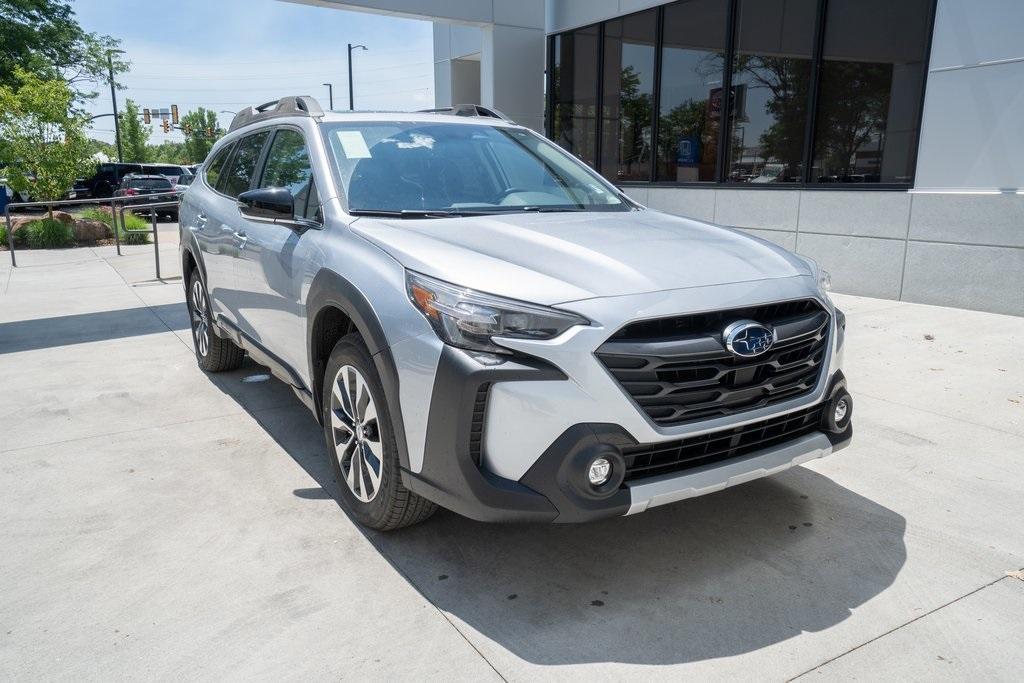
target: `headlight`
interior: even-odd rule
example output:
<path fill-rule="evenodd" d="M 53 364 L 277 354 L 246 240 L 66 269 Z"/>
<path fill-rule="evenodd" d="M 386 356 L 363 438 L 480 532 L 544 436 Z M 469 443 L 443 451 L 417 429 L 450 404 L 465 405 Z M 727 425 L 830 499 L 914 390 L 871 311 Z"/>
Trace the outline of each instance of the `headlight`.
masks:
<path fill-rule="evenodd" d="M 590 324 L 588 320 L 575 314 L 477 292 L 407 271 L 407 292 L 413 304 L 426 318 L 442 341 L 448 344 L 470 350 L 507 354 L 512 351 L 492 343 L 492 337 L 503 337 L 540 340 L 554 338 L 573 326 Z"/>

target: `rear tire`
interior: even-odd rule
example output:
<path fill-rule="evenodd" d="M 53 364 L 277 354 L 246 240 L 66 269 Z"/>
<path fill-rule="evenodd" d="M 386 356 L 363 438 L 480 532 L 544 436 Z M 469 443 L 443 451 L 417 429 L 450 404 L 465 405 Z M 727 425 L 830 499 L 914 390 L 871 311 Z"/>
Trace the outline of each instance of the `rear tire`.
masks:
<path fill-rule="evenodd" d="M 408 490 L 401 481 L 400 466 L 393 425 L 377 370 L 359 334 L 348 334 L 336 344 L 329 358 L 324 378 L 322 399 L 324 432 L 331 464 L 340 492 L 340 502 L 364 526 L 383 531 L 392 530 L 418 523 L 428 518 L 437 509 L 435 504 Z"/>
<path fill-rule="evenodd" d="M 204 284 L 197 269 L 193 269 L 189 274 L 188 286 L 186 299 L 191 325 L 194 347 L 199 367 L 205 371 L 214 373 L 237 369 L 243 363 L 244 351 L 230 340 L 219 337 L 214 333 L 212 325 L 212 316 L 209 309 L 209 298 Z"/>

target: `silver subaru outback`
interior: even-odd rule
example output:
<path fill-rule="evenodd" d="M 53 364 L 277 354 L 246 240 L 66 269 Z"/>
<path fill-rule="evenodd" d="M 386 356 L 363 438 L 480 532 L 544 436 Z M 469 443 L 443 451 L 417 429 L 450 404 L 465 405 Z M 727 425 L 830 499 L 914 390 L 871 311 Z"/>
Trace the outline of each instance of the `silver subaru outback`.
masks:
<path fill-rule="evenodd" d="M 182 199 L 180 213 L 182 262 L 197 360 L 211 373 L 238 367 L 246 353 L 292 387 L 321 423 L 342 504 L 365 526 L 391 530 L 426 519 L 439 505 L 477 520 L 575 522 L 629 514 L 770 475 L 850 444 L 852 404 L 841 369 L 845 319 L 826 294 L 828 276 L 812 262 L 743 232 L 645 209 L 552 142 L 478 105 L 415 113 L 324 113 L 311 97 L 290 97 L 240 112 Z"/>

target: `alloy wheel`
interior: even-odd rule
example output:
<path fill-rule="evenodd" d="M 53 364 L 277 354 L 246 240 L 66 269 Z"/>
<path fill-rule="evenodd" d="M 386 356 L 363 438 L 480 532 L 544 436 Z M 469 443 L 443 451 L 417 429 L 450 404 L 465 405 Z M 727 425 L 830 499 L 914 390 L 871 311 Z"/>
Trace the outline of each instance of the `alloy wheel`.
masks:
<path fill-rule="evenodd" d="M 363 503 L 370 503 L 379 492 L 383 473 L 383 448 L 377 410 L 367 382 L 359 370 L 350 365 L 344 365 L 339 370 L 333 381 L 331 397 L 330 416 L 334 447 L 347 486 L 354 496 Z"/>
<path fill-rule="evenodd" d="M 206 295 L 201 281 L 197 276 L 193 281 L 191 289 L 191 307 L 192 328 L 195 345 L 200 356 L 206 357 L 209 350 L 209 316 Z"/>

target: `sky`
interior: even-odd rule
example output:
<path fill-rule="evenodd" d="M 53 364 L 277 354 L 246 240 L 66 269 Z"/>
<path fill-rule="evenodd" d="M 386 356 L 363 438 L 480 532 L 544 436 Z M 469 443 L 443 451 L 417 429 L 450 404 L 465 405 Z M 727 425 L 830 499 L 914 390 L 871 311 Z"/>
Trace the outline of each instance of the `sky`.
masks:
<path fill-rule="evenodd" d="M 117 91 L 119 108 L 128 97 L 144 108 L 158 109 L 177 104 L 181 115 L 201 106 L 218 111 L 234 112 L 250 104 L 259 104 L 286 95 L 313 95 L 326 110 L 329 90 L 322 83 L 333 83 L 335 109 L 348 109 L 346 44 L 364 44 L 369 49 L 353 51 L 355 109 L 411 110 L 433 107 L 433 51 L 431 23 L 427 22 L 271 0 L 73 0 L 72 6 L 83 29 L 119 38 L 132 69 L 116 78 L 124 88 Z M 93 115 L 112 112 L 109 88 L 104 81 L 94 86 L 100 95 L 86 107 Z M 113 143 L 113 119 L 107 116 L 94 121 L 91 137 Z M 180 132 L 165 134 L 154 124 L 150 144 L 184 139 Z M 220 124 L 226 128 L 234 114 L 219 113 Z"/>

